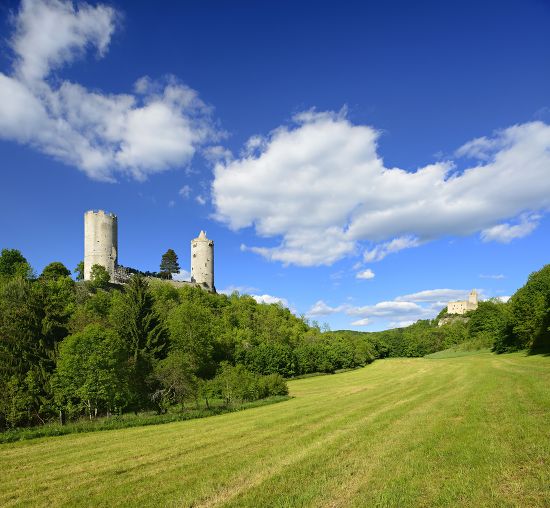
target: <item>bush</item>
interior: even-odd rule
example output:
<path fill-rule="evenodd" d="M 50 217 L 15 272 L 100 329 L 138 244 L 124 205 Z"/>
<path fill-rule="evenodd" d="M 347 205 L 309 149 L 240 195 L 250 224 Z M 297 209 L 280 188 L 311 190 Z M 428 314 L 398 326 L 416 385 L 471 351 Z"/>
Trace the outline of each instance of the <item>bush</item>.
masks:
<path fill-rule="evenodd" d="M 269 374 L 271 375 L 263 376 L 259 377 L 258 381 L 259 391 L 260 398 L 264 398 L 269 396 L 280 395 L 288 395 L 288 388 L 287 384 L 285 380 L 281 375 L 277 374 Z"/>
<path fill-rule="evenodd" d="M 280 374 L 273 374 L 262 376 L 249 371 L 244 365 L 240 365 L 232 366 L 224 361 L 217 376 L 209 382 L 210 385 L 209 396 L 222 398 L 227 405 L 260 399 L 275 395 L 288 395 L 288 388 L 286 382 Z"/>

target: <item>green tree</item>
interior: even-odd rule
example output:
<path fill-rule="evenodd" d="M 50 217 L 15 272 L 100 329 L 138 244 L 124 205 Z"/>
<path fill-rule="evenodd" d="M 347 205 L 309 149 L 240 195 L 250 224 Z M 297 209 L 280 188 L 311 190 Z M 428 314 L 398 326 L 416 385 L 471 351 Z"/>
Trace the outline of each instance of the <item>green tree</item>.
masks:
<path fill-rule="evenodd" d="M 199 388 L 199 380 L 194 374 L 186 355 L 178 351 L 173 351 L 164 359 L 158 362 L 155 367 L 153 377 L 160 383 L 160 388 L 153 393 L 153 399 L 158 405 L 161 412 L 165 412 L 170 404 L 179 404 L 183 412 L 185 400 L 197 400 Z"/>
<path fill-rule="evenodd" d="M 101 413 L 109 414 L 125 407 L 128 396 L 127 352 L 124 342 L 113 330 L 109 330 L 97 325 L 90 325 L 81 332 L 67 337 L 61 345 L 59 359 L 53 382 L 55 397 L 58 406 L 73 416 L 79 415 L 84 409 L 91 419 Z"/>
<path fill-rule="evenodd" d="M 173 249 L 168 249 L 162 256 L 160 267 L 160 272 L 162 277 L 168 279 L 172 279 L 172 274 L 179 273 L 180 269 L 178 262 L 178 257 Z"/>
<path fill-rule="evenodd" d="M 98 264 L 94 264 L 91 268 L 90 275 L 90 279 L 92 287 L 96 289 L 103 289 L 107 287 L 110 280 L 110 275 L 106 268 Z"/>
<path fill-rule="evenodd" d="M 165 357 L 168 349 L 167 332 L 159 318 L 154 306 L 153 298 L 147 282 L 143 276 L 134 274 L 125 288 L 125 293 L 116 293 L 113 297 L 111 312 L 111 321 L 114 327 L 125 342 L 131 371 L 131 385 L 134 407 L 140 407 L 147 405 L 148 393 L 147 378 L 152 371 L 156 361 Z"/>
<path fill-rule="evenodd" d="M 84 261 L 80 261 L 76 267 L 75 268 L 73 273 L 75 273 L 77 282 L 78 281 L 80 281 L 84 280 Z"/>
<path fill-rule="evenodd" d="M 2 249 L 0 256 L 0 277 L 9 277 L 20 276 L 24 278 L 32 278 L 32 269 L 27 261 L 20 251 L 15 249 Z"/>
<path fill-rule="evenodd" d="M 47 369 L 43 364 L 43 358 L 48 356 L 41 349 L 43 309 L 38 298 L 34 284 L 20 276 L 0 280 L 0 388 L 0 428 L 32 423 L 36 421 L 46 393 L 45 389 L 48 379 Z M 40 377 L 39 389 L 35 380 Z"/>
<path fill-rule="evenodd" d="M 40 278 L 50 280 L 55 280 L 63 277 L 67 277 L 71 275 L 71 272 L 60 262 L 52 262 L 45 267 L 41 273 Z"/>
<path fill-rule="evenodd" d="M 216 367 L 214 360 L 215 340 L 215 316 L 209 307 L 193 300 L 183 300 L 181 304 L 174 308 L 170 313 L 168 319 L 168 326 L 170 333 L 170 339 L 173 349 L 180 351 L 186 355 L 196 375 L 203 378 L 212 376 Z M 197 291 L 205 292 L 199 289 Z"/>
<path fill-rule="evenodd" d="M 532 351 L 550 349 L 550 263 L 538 271 L 530 274 L 527 283 L 511 297 L 510 302 L 512 332 L 501 348 L 509 351 L 526 348 Z"/>

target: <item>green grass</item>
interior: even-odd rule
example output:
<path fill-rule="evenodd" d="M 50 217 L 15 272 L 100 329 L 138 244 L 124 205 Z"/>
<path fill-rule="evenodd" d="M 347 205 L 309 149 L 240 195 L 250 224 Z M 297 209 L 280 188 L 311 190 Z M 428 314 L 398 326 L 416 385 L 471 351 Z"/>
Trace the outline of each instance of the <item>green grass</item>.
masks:
<path fill-rule="evenodd" d="M 13 429 L 0 433 L 0 444 L 49 436 L 58 436 L 76 433 L 81 433 L 110 430 L 150 425 L 169 423 L 207 417 L 237 411 L 243 410 L 288 400 L 290 396 L 272 396 L 259 400 L 226 406 L 222 401 L 210 401 L 210 407 L 186 408 L 183 412 L 179 410 L 179 406 L 172 407 L 168 413 L 159 415 L 154 412 L 143 412 L 138 414 L 128 413 L 118 416 L 104 417 L 91 420 L 84 418 L 61 425 L 55 422 L 33 427 Z"/>
<path fill-rule="evenodd" d="M 454 358 L 466 356 L 485 354 L 487 355 L 491 355 L 491 351 L 487 348 L 478 350 L 472 350 L 464 349 L 450 348 L 445 350 L 440 351 L 424 356 L 424 358 L 433 359 Z"/>
<path fill-rule="evenodd" d="M 550 415 L 550 357 L 517 354 L 497 356 L 486 353 L 446 359 L 395 359 L 379 361 L 361 370 L 291 381 L 289 385 L 293 398 L 285 402 L 204 419 L 135 428 L 37 439 L 0 445 L 0 506 L 160 506 L 401 507 L 414 506 L 521 507 L 550 506 Z"/>

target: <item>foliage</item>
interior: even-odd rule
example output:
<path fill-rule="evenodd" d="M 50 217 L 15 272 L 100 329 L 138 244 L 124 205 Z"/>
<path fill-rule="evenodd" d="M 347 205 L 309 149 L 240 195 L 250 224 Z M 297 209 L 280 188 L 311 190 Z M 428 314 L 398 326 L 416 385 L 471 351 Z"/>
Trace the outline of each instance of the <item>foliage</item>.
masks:
<path fill-rule="evenodd" d="M 159 280 L 149 282 L 140 274 L 134 274 L 126 286 L 109 285 L 109 273 L 95 264 L 91 283 L 75 283 L 61 263 L 50 263 L 36 280 L 24 257 L 18 251 L 3 249 L 0 260 L 0 347 L 0 429 L 49 422 L 59 417 L 59 410 L 71 418 L 94 417 L 123 409 L 137 412 L 152 409 L 163 414 L 176 405 L 179 412 L 186 412 L 201 401 L 208 407 L 220 398 L 228 405 L 286 392 L 285 378 L 335 372 L 365 366 L 378 358 L 425 356 L 444 349 L 457 352 L 490 347 L 498 353 L 524 349 L 536 352 L 548 344 L 550 321 L 550 265 L 531 275 L 527 283 L 506 303 L 494 300 L 479 303 L 478 309 L 463 316 L 450 319 L 441 327 L 436 320 L 422 320 L 404 328 L 376 332 L 330 331 L 293 314 L 289 309 L 279 304 L 259 304 L 251 296 L 215 294 L 189 285 L 181 287 Z"/>
<path fill-rule="evenodd" d="M 265 376 L 255 374 L 247 369 L 244 365 L 240 364 L 233 366 L 224 361 L 220 366 L 219 372 L 214 379 L 209 382 L 210 386 L 210 396 L 214 395 L 222 398 L 227 405 L 260 399 L 274 395 L 288 395 L 288 388 L 284 379 L 280 374 L 272 374 Z"/>
<path fill-rule="evenodd" d="M 107 287 L 110 280 L 110 275 L 106 268 L 98 264 L 94 264 L 91 268 L 90 275 L 90 285 L 95 289 L 104 289 Z"/>
<path fill-rule="evenodd" d="M 153 370 L 156 361 L 165 357 L 167 350 L 167 333 L 154 308 L 153 298 L 146 279 L 139 275 L 133 275 L 126 287 L 124 292 L 118 292 L 113 295 L 110 313 L 110 319 L 113 327 L 125 343 L 131 379 L 131 407 L 135 408 L 146 407 L 150 399 L 149 394 L 150 389 L 147 385 L 147 378 Z"/>
<path fill-rule="evenodd" d="M 55 280 L 64 277 L 69 277 L 72 273 L 60 262 L 52 262 L 45 267 L 42 272 L 40 276 L 42 279 L 51 280 Z"/>
<path fill-rule="evenodd" d="M 178 259 L 177 255 L 173 249 L 168 249 L 162 256 L 160 267 L 160 273 L 162 278 L 172 279 L 172 274 L 179 273 L 180 267 L 178 263 Z"/>
<path fill-rule="evenodd" d="M 172 404 L 179 404 L 182 409 L 186 400 L 197 400 L 199 388 L 199 379 L 194 375 L 193 370 L 190 365 L 188 357 L 180 351 L 174 351 L 168 355 L 165 359 L 160 361 L 156 364 L 153 377 L 159 382 L 160 387 L 152 395 L 152 399 L 157 405 L 160 413 L 165 413 Z"/>
<path fill-rule="evenodd" d="M 76 267 L 75 268 L 73 272 L 77 281 L 81 281 L 84 280 L 84 261 L 80 261 Z"/>
<path fill-rule="evenodd" d="M 119 411 L 126 406 L 128 398 L 128 381 L 127 352 L 123 340 L 112 330 L 105 329 L 99 325 L 89 325 L 83 331 L 67 337 L 60 346 L 60 352 L 53 384 L 55 388 L 55 398 L 59 407 L 65 409 L 71 414 L 79 414 L 84 408 L 90 418 L 97 416 L 98 412 L 104 411 L 108 413 Z"/>
<path fill-rule="evenodd" d="M 540 350 L 546 351 L 550 350 L 550 265 L 546 265 L 540 271 L 530 274 L 527 283 L 514 294 L 510 300 L 511 325 L 512 331 L 507 340 L 502 341 L 502 349 L 508 351 L 527 348 L 533 351 Z"/>
<path fill-rule="evenodd" d="M 27 261 L 20 251 L 15 249 L 2 249 L 0 256 L 0 277 L 12 277 L 19 276 L 25 278 L 32 278 L 32 269 Z"/>

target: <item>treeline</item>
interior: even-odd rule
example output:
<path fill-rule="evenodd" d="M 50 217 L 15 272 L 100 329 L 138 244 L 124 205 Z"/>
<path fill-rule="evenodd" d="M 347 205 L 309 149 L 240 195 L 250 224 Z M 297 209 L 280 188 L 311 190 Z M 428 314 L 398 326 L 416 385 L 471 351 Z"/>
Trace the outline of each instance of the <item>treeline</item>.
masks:
<path fill-rule="evenodd" d="M 496 353 L 501 353 L 527 350 L 533 353 L 550 350 L 550 265 L 546 265 L 540 270 L 531 274 L 526 284 L 522 287 L 506 302 L 502 302 L 497 299 L 479 302 L 477 310 L 468 312 L 463 316 L 454 316 L 446 314 L 446 308 L 433 320 L 421 320 L 408 327 L 377 332 L 354 332 L 366 336 L 377 345 L 381 357 L 419 357 L 459 345 L 473 349 L 489 348 Z M 440 320 L 447 323 L 439 327 Z"/>
<path fill-rule="evenodd" d="M 72 419 L 86 416 L 91 418 L 128 411 L 155 410 L 161 414 L 171 406 L 200 403 L 208 407 L 211 400 L 223 400 L 227 405 L 287 393 L 285 378 L 315 372 L 328 372 L 365 365 L 379 356 L 376 346 L 367 340 L 321 332 L 319 328 L 296 316 L 283 306 L 258 304 L 251 296 L 214 294 L 189 286 L 179 288 L 162 281 L 148 281 L 136 273 L 125 286 L 114 287 L 102 266 L 93 266 L 91 282 L 74 282 L 65 266 L 57 262 L 49 264 L 37 277 L 19 251 L 3 249 L 0 259 L 0 428 L 39 424 L 59 418 Z"/>
<path fill-rule="evenodd" d="M 550 321 L 550 265 L 531 275 L 527 283 L 506 303 L 495 301 L 480 302 L 477 310 L 440 327 L 437 321 L 445 316 L 443 311 L 435 320 L 418 322 L 406 328 L 369 333 L 348 331 L 322 332 L 318 326 L 276 304 L 258 304 L 251 296 L 214 294 L 192 286 L 177 287 L 159 280 L 150 282 L 136 273 L 125 286 L 112 285 L 104 268 L 95 265 L 90 282 L 75 282 L 67 268 L 58 262 L 51 263 L 37 277 L 23 256 L 16 250 L 3 249 L 0 258 L 0 429 L 42 423 L 61 417 L 75 419 L 85 415 L 91 418 L 126 411 L 154 410 L 161 414 L 176 405 L 182 408 L 190 404 L 208 406 L 213 400 L 231 404 L 287 393 L 285 378 L 320 372 L 328 373 L 366 365 L 377 358 L 424 355 L 469 342 L 475 347 L 490 347 L 498 353 L 523 349 L 535 351 L 548 346 Z"/>

